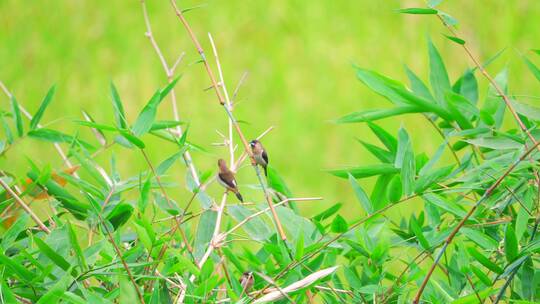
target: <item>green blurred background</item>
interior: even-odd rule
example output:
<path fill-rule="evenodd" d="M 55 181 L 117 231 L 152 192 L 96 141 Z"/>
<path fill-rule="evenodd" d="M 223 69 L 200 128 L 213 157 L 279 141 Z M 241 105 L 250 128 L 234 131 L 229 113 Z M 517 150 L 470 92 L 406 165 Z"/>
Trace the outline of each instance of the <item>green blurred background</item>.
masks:
<path fill-rule="evenodd" d="M 228 89 L 232 92 L 243 72 L 249 71 L 248 79 L 240 91 L 236 112 L 237 118 L 249 122 L 242 125 L 246 136 L 253 137 L 272 125 L 277 128 L 263 140 L 273 165 L 285 179 L 296 196 L 323 196 L 330 202 L 341 201 L 351 206 L 355 204 L 348 182 L 323 173 L 322 169 L 349 165 L 365 165 L 377 162 L 355 141 L 355 137 L 375 141 L 365 125 L 334 125 L 330 120 L 354 111 L 387 106 L 387 102 L 365 88 L 355 79 L 352 62 L 405 82 L 404 63 L 426 79 L 427 73 L 426 37 L 430 36 L 443 55 L 453 81 L 471 64 L 461 48 L 443 37 L 445 30 L 435 17 L 402 15 L 395 12 L 396 8 L 425 6 L 424 1 L 293 1 L 289 0 L 259 1 L 223 1 L 178 1 L 182 8 L 205 4 L 202 8 L 186 13 L 208 56 L 212 58 L 206 32 L 212 33 L 218 47 Z M 57 84 L 57 93 L 42 122 L 55 129 L 73 132 L 77 127 L 71 120 L 81 118 L 80 109 L 86 109 L 98 122 L 112 123 L 113 117 L 109 94 L 109 81 L 115 81 L 131 122 L 156 89 L 166 83 L 166 78 L 153 49 L 144 35 L 145 30 L 140 1 L 71 0 L 39 1 L 0 0 L 0 78 L 17 97 L 20 103 L 34 113 L 51 84 Z M 446 0 L 438 7 L 460 20 L 459 29 L 468 44 L 483 61 L 505 47 L 507 51 L 488 69 L 494 74 L 507 65 L 510 70 L 510 89 L 517 94 L 540 95 L 539 87 L 520 59 L 520 54 L 538 47 L 540 0 Z M 207 153 L 193 152 L 195 162 L 200 171 L 214 169 L 217 157 L 227 157 L 226 149 L 210 145 L 221 140 L 215 130 L 226 131 L 226 115 L 218 105 L 213 92 L 202 90 L 210 85 L 202 64 L 192 64 L 199 58 L 167 0 L 149 0 L 148 7 L 154 34 L 168 61 L 173 62 L 180 53 L 186 51 L 186 57 L 177 71 L 185 74 L 176 87 L 181 117 L 190 124 L 189 140 L 207 149 Z M 0 167 L 23 175 L 28 166 L 25 156 L 35 157 L 42 164 L 51 163 L 58 167 L 61 163 L 51 146 L 25 138 L 0 161 Z M 403 124 L 412 133 L 414 145 L 420 150 L 434 151 L 441 141 L 428 125 L 416 115 L 402 119 L 389 119 L 381 123 L 395 131 Z M 139 153 L 116 147 L 111 150 L 117 155 L 123 176 L 134 175 L 146 168 Z M 157 163 L 173 153 L 174 146 L 149 138 L 151 159 Z M 240 171 L 239 182 L 245 186 L 256 181 L 250 169 Z M 172 119 L 171 105 L 168 99 L 159 108 L 160 119 Z M 177 164 L 173 177 L 183 185 L 185 169 Z M 9 109 L 9 100 L 0 94 L 0 109 Z M 108 169 L 109 152 L 97 158 Z M 320 210 L 322 203 L 306 203 L 315 206 L 312 210 Z M 90 138 L 88 130 L 80 130 Z M 249 199 L 251 190 L 245 189 Z"/>

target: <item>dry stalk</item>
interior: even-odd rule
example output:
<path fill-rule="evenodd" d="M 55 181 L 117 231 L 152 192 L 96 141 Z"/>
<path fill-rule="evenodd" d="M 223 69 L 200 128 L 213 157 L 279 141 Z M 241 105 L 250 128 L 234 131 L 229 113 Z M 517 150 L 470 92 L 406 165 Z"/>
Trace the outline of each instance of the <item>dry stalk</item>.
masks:
<path fill-rule="evenodd" d="M 14 198 L 17 203 L 28 213 L 33 220 L 38 226 L 41 230 L 48 234 L 52 233 L 51 232 L 39 218 L 28 206 L 17 193 L 11 189 L 9 185 L 2 179 L 0 177 L 0 184 L 10 196 Z"/>
<path fill-rule="evenodd" d="M 278 233 L 284 242 L 287 238 L 283 229 L 282 225 L 276 212 L 273 207 L 272 200 L 267 191 L 263 181 L 259 167 L 257 165 L 248 142 L 245 137 L 237 121 L 228 107 L 225 99 L 219 89 L 217 81 L 206 57 L 201 45 L 192 30 L 189 24 L 185 18 L 181 10 L 177 6 L 175 0 L 170 0 L 171 4 L 173 7 L 177 16 L 187 31 L 197 50 L 200 55 L 208 75 L 210 79 L 219 102 L 223 107 L 231 121 L 242 143 L 247 154 L 251 158 L 251 163 L 255 171 L 267 202 L 269 205 Z"/>

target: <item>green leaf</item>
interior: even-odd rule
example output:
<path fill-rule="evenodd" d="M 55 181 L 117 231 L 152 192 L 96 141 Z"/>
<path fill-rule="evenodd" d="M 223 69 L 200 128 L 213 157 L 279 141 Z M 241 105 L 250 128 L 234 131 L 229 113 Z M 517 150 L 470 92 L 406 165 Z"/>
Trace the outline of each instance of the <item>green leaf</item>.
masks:
<path fill-rule="evenodd" d="M 12 144 L 14 140 L 13 135 L 8 123 L 5 118 L 4 116 L 0 116 L 0 122 L 2 125 L 5 131 L 6 137 L 8 144 Z"/>
<path fill-rule="evenodd" d="M 454 42 L 460 45 L 464 45 L 466 43 L 465 40 L 462 39 L 454 36 L 444 35 L 445 37 Z"/>
<path fill-rule="evenodd" d="M 46 256 L 59 267 L 65 271 L 68 271 L 70 268 L 70 263 L 67 261 L 53 249 L 41 239 L 36 237 L 34 241 L 39 248 L 41 253 L 45 255 Z"/>
<path fill-rule="evenodd" d="M 6 283 L 4 279 L 5 278 L 0 278 L 0 283 L 1 288 L 0 293 L 3 303 L 19 303 L 14 294 Z"/>
<path fill-rule="evenodd" d="M 180 158 L 181 158 L 187 148 L 187 147 L 182 148 L 182 149 L 163 161 L 163 162 L 159 164 L 156 170 L 157 175 L 161 175 L 165 174 L 174 163 Z"/>
<path fill-rule="evenodd" d="M 470 267 L 470 268 L 473 272 L 486 286 L 490 286 L 492 285 L 491 281 L 487 275 L 486 273 L 474 265 L 472 264 L 468 266 Z"/>
<path fill-rule="evenodd" d="M 145 143 L 135 136 L 131 134 L 126 131 L 120 130 L 120 133 L 123 137 L 124 138 L 130 142 L 128 143 L 130 143 L 134 145 L 140 149 L 144 149 L 145 147 Z"/>
<path fill-rule="evenodd" d="M 253 240 L 262 241 L 267 240 L 273 233 L 265 222 L 259 217 L 253 218 L 242 226 L 243 228 Z M 239 205 L 232 205 L 227 208 L 227 210 L 234 219 L 239 222 L 254 214 L 250 210 L 243 206 Z"/>
<path fill-rule="evenodd" d="M 127 121 L 124 109 L 120 98 L 116 88 L 113 83 L 112 81 L 110 84 L 111 101 L 112 100 L 116 124 L 118 128 L 123 129 L 127 129 L 128 127 Z"/>
<path fill-rule="evenodd" d="M 510 223 L 506 225 L 504 242 L 504 251 L 508 262 L 512 262 L 518 255 L 518 240 L 517 240 L 515 232 L 511 224 L 512 223 Z"/>
<path fill-rule="evenodd" d="M 496 89 L 490 84 L 488 88 L 488 93 L 485 100 L 482 110 L 485 114 L 483 115 L 489 114 L 493 120 L 493 125 L 498 128 L 502 125 L 504 117 L 506 106 L 502 98 Z M 495 78 L 495 82 L 502 90 L 506 94 L 508 94 L 508 71 L 506 68 L 498 74 L 497 74 Z"/>
<path fill-rule="evenodd" d="M 268 186 L 278 192 L 284 195 L 289 198 L 293 196 L 291 190 L 290 190 L 285 182 L 279 174 L 276 169 L 271 166 L 267 166 L 267 174 L 268 174 L 267 178 Z"/>
<path fill-rule="evenodd" d="M 52 100 L 53 97 L 56 89 L 56 85 L 53 85 L 49 90 L 46 95 L 41 104 L 38 110 L 35 114 L 31 120 L 30 125 L 30 129 L 33 130 L 37 127 L 46 109 Z"/>
<path fill-rule="evenodd" d="M 445 100 L 447 104 L 447 107 L 450 113 L 462 130 L 470 129 L 474 128 L 474 127 L 471 121 L 473 116 L 479 117 L 479 113 L 475 105 L 462 96 L 449 90 L 445 96 Z"/>
<path fill-rule="evenodd" d="M 536 107 L 526 104 L 518 102 L 514 100 L 511 100 L 511 103 L 514 107 L 517 113 L 518 113 L 532 120 L 539 121 L 540 121 L 540 108 Z"/>
<path fill-rule="evenodd" d="M 362 206 L 368 215 L 369 214 L 373 213 L 373 207 L 371 202 L 369 198 L 365 192 L 357 182 L 355 178 L 349 173 L 348 178 L 349 181 L 357 199 Z"/>
<path fill-rule="evenodd" d="M 68 231 L 71 247 L 74 251 L 80 266 L 83 271 L 88 269 L 88 266 L 86 262 L 86 259 L 78 241 L 77 236 L 70 222 L 68 221 L 66 225 L 67 225 Z"/>
<path fill-rule="evenodd" d="M 437 10 L 430 8 L 404 8 L 398 10 L 399 13 L 410 14 L 437 14 L 438 12 Z"/>
<path fill-rule="evenodd" d="M 316 221 L 322 221 L 328 218 L 336 213 L 341 208 L 343 204 L 341 203 L 337 203 L 320 213 L 314 216 L 313 219 Z"/>
<path fill-rule="evenodd" d="M 485 267 L 494 272 L 498 274 L 502 274 L 503 273 L 503 269 L 483 255 L 483 254 L 479 252 L 473 247 L 468 247 L 467 250 L 469 254 Z"/>
<path fill-rule="evenodd" d="M 26 229 L 26 225 L 28 221 L 29 217 L 29 215 L 25 213 L 18 218 L 7 231 L 4 231 L 2 235 L 2 239 L 1 244 L 4 250 L 6 250 L 11 247 L 21 233 Z"/>
<path fill-rule="evenodd" d="M 536 194 L 534 190 L 528 189 L 528 190 L 523 197 L 522 201 L 522 205 L 521 205 L 517 215 L 515 231 L 516 235 L 516 238 L 519 242 L 523 236 L 523 235 L 527 229 L 527 227 L 530 215 L 530 211 L 534 203 L 534 198 Z"/>
<path fill-rule="evenodd" d="M 374 187 L 373 188 L 370 198 L 375 210 L 378 210 L 386 206 L 387 202 L 388 202 L 387 197 L 387 192 L 389 184 L 395 175 L 388 174 L 390 175 L 381 175 L 378 177 Z"/>
<path fill-rule="evenodd" d="M 24 130 L 22 117 L 19 105 L 14 95 L 12 95 L 11 98 L 11 102 L 12 110 L 14 118 L 18 136 L 21 137 L 24 135 Z"/>
<path fill-rule="evenodd" d="M 369 122 L 368 125 L 372 131 L 388 150 L 394 154 L 398 151 L 397 150 L 398 143 L 396 138 L 390 134 L 385 130 L 379 126 L 373 123 Z"/>
<path fill-rule="evenodd" d="M 422 198 L 431 204 L 456 216 L 459 218 L 464 218 L 467 213 L 462 207 L 456 204 L 451 201 L 440 196 L 432 193 L 430 193 L 422 196 Z"/>
<path fill-rule="evenodd" d="M 140 302 L 137 295 L 137 291 L 136 291 L 134 286 L 127 276 L 123 275 L 118 275 L 119 289 L 120 290 L 119 295 L 119 303 L 122 304 L 139 304 Z"/>
<path fill-rule="evenodd" d="M 486 250 L 496 250 L 498 246 L 498 243 L 490 237 L 483 233 L 479 231 L 471 229 L 472 228 L 463 228 L 462 227 L 461 232 L 463 234 Z"/>
<path fill-rule="evenodd" d="M 40 128 L 39 129 L 35 129 L 28 132 L 28 136 L 37 139 L 44 141 L 56 143 L 69 143 L 78 142 L 84 147 L 90 150 L 95 150 L 95 147 L 88 143 L 72 136 L 63 133 L 52 129 Z"/>
<path fill-rule="evenodd" d="M 28 270 L 22 265 L 18 262 L 14 261 L 1 252 L 0 253 L 0 264 L 5 266 L 8 268 L 20 278 L 27 282 L 31 282 L 36 276 L 35 274 Z"/>
<path fill-rule="evenodd" d="M 497 150 L 512 149 L 520 149 L 522 146 L 522 144 L 511 139 L 504 137 L 481 137 L 479 138 L 471 139 L 463 140 L 476 146 Z"/>
<path fill-rule="evenodd" d="M 479 302 L 478 298 L 482 299 L 483 300 L 495 293 L 496 290 L 494 290 L 490 287 L 485 289 L 475 293 L 475 292 L 469 295 L 461 297 L 451 302 L 451 304 L 476 304 Z"/>
<path fill-rule="evenodd" d="M 448 166 L 436 169 L 422 175 L 416 180 L 414 192 L 417 193 L 421 193 L 432 186 L 436 186 L 438 182 L 443 181 L 445 177 L 446 177 L 452 173 L 454 165 Z"/>
<path fill-rule="evenodd" d="M 357 72 L 357 78 L 373 91 L 386 98 L 393 103 L 399 105 L 404 105 L 408 103 L 404 98 L 397 94 L 395 89 L 397 88 L 406 89 L 400 82 L 389 78 L 376 72 L 365 69 L 359 67 L 355 67 Z"/>
<path fill-rule="evenodd" d="M 113 209 L 107 216 L 106 218 L 112 225 L 114 229 L 115 230 L 127 222 L 133 213 L 134 209 L 130 204 L 124 203 L 118 203 Z"/>
<path fill-rule="evenodd" d="M 48 290 L 35 304 L 41 304 L 58 303 L 60 299 L 64 294 L 69 285 L 74 279 L 67 273 L 63 278 L 59 280 L 50 288 Z"/>
<path fill-rule="evenodd" d="M 139 114 L 139 115 L 133 126 L 132 130 L 134 135 L 140 136 L 146 133 L 151 130 L 157 113 L 157 109 L 159 105 L 176 84 L 180 77 L 178 77 L 163 89 L 156 92 L 148 102 Z"/>
<path fill-rule="evenodd" d="M 413 215 L 409 223 L 412 231 L 415 235 L 416 236 L 419 243 L 425 250 L 427 250 L 431 247 L 424 235 L 422 229 L 419 224 L 415 216 Z"/>
<path fill-rule="evenodd" d="M 468 100 L 475 104 L 477 103 L 478 99 L 478 84 L 473 70 L 467 69 L 464 73 L 456 82 L 452 87 L 453 91 L 463 96 Z"/>
<path fill-rule="evenodd" d="M 440 54 L 429 38 L 428 43 L 429 62 L 430 70 L 429 77 L 431 85 L 433 89 L 436 100 L 441 104 L 443 103 L 445 95 L 447 91 L 451 90 L 450 82 L 448 76 L 446 68 Z"/>
<path fill-rule="evenodd" d="M 154 131 L 172 128 L 176 127 L 183 124 L 183 122 L 179 121 L 157 121 L 152 124 L 150 131 Z"/>
<path fill-rule="evenodd" d="M 343 233 L 347 231 L 348 229 L 348 225 L 345 219 L 339 215 L 336 215 L 336 216 L 332 222 L 331 224 L 331 228 L 332 232 L 337 233 Z"/>
<path fill-rule="evenodd" d="M 195 248 L 194 255 L 196 259 L 200 259 L 203 255 L 212 237 L 215 225 L 216 224 L 217 212 L 212 210 L 205 210 L 202 214 L 199 222 L 197 228 L 197 232 L 194 246 Z"/>
<path fill-rule="evenodd" d="M 536 79 L 540 81 L 540 69 L 531 61 L 527 58 L 528 57 L 523 56 L 523 59 L 525 62 L 530 71 L 532 72 Z"/>
<path fill-rule="evenodd" d="M 387 196 L 389 201 L 391 202 L 395 202 L 399 201 L 402 195 L 403 191 L 402 186 L 402 182 L 400 176 L 395 176 L 393 177 L 388 185 L 387 189 Z"/>
<path fill-rule="evenodd" d="M 96 123 L 92 121 L 88 121 L 76 120 L 74 122 L 79 125 L 84 126 L 90 127 L 98 130 L 105 131 L 117 131 L 119 130 L 115 127 L 103 124 Z"/>
<path fill-rule="evenodd" d="M 55 198 L 61 203 L 62 207 L 66 209 L 72 213 L 77 219 L 85 219 L 87 215 L 87 212 L 90 208 L 90 206 L 79 201 L 57 183 L 51 179 L 47 181 L 42 183 L 37 183 L 41 186 L 46 188 L 49 195 L 53 196 Z M 27 174 L 30 179 L 34 181 L 34 182 L 38 180 L 39 175 L 35 172 L 32 171 Z"/>
<path fill-rule="evenodd" d="M 339 118 L 335 122 L 339 124 L 350 123 L 366 122 L 370 122 L 386 118 L 400 115 L 410 113 L 419 113 L 424 111 L 420 108 L 415 106 L 401 106 L 388 109 L 384 109 L 370 110 L 359 112 L 354 112 Z"/>
<path fill-rule="evenodd" d="M 456 19 L 452 16 L 446 13 L 439 11 L 438 13 L 441 18 L 443 19 L 444 23 L 450 26 L 456 26 L 458 23 L 457 19 Z"/>
<path fill-rule="evenodd" d="M 411 70 L 406 66 L 405 67 L 405 71 L 410 82 L 412 91 L 416 94 L 428 100 L 434 100 L 434 99 L 431 93 L 427 87 L 421 79 Z"/>
<path fill-rule="evenodd" d="M 338 177 L 344 178 L 348 178 L 349 174 L 356 178 L 356 179 L 369 177 L 378 175 L 391 174 L 399 173 L 399 169 L 395 168 L 392 164 L 379 164 L 375 165 L 356 167 L 345 169 L 338 169 L 328 170 L 329 173 Z"/>
<path fill-rule="evenodd" d="M 416 173 L 415 164 L 415 160 L 409 136 L 405 129 L 400 128 L 398 135 L 398 148 L 396 157 L 394 165 L 397 168 L 401 168 L 401 178 L 404 195 L 408 195 L 413 193 L 414 187 L 414 182 Z"/>
<path fill-rule="evenodd" d="M 149 176 L 142 186 L 140 190 L 140 196 L 138 202 L 138 207 L 141 213 L 144 213 L 145 209 L 148 204 L 149 196 L 151 188 L 151 179 Z"/>
<path fill-rule="evenodd" d="M 144 134 L 150 130 L 154 122 L 157 111 L 157 106 L 161 103 L 162 99 L 160 97 L 160 93 L 158 90 L 152 97 L 146 105 L 139 114 L 139 115 L 132 128 L 133 134 L 136 136 L 140 136 Z"/>
<path fill-rule="evenodd" d="M 385 163 L 393 163 L 394 161 L 394 157 L 391 152 L 361 140 L 362 139 L 357 139 L 367 150 L 380 160 Z"/>

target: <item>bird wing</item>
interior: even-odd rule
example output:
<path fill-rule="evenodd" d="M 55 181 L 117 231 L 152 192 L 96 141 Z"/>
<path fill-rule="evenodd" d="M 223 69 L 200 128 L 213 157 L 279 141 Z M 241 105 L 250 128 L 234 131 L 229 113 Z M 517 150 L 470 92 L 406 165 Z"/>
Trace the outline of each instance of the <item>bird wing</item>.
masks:
<path fill-rule="evenodd" d="M 269 162 L 268 156 L 265 150 L 263 150 L 262 155 L 262 157 L 266 164 L 270 163 Z"/>
<path fill-rule="evenodd" d="M 219 173 L 218 176 L 219 178 L 224 184 L 233 189 L 236 189 L 237 187 L 236 182 L 234 176 L 232 172 L 222 172 L 224 173 Z"/>

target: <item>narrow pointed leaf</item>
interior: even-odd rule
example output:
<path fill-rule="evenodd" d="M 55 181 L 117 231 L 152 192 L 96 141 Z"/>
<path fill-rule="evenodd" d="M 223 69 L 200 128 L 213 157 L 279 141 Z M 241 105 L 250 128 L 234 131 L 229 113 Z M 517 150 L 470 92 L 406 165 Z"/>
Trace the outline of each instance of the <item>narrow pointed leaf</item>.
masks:
<path fill-rule="evenodd" d="M 49 90 L 46 95 L 41 104 L 38 110 L 35 114 L 31 120 L 30 125 L 30 129 L 33 130 L 37 127 L 45 111 L 52 100 L 53 97 L 56 89 L 56 85 L 53 85 Z"/>
<path fill-rule="evenodd" d="M 348 179 L 352 187 L 356 197 L 359 202 L 365 211 L 369 214 L 373 213 L 373 207 L 371 202 L 365 191 L 364 191 L 353 176 L 349 173 L 348 175 Z"/>

